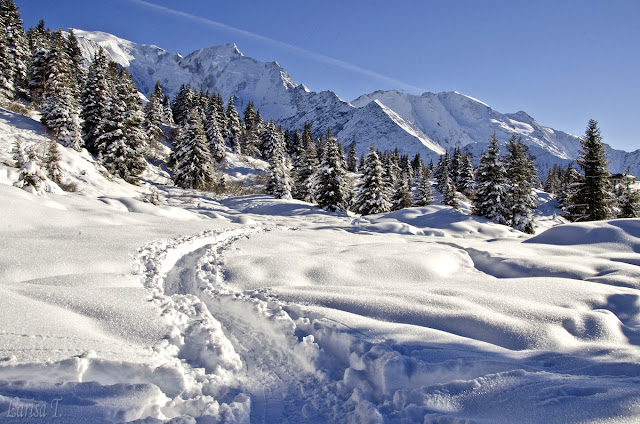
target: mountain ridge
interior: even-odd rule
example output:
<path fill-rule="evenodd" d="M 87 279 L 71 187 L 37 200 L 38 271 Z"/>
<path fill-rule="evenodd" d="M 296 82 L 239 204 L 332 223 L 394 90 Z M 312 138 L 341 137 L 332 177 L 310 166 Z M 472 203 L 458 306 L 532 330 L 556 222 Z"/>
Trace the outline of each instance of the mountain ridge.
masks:
<path fill-rule="evenodd" d="M 403 154 L 420 154 L 424 160 L 436 160 L 439 155 L 456 147 L 469 151 L 476 161 L 487 144 L 490 136 L 495 133 L 503 145 L 513 134 L 519 135 L 535 157 L 541 175 L 554 164 L 565 166 L 576 159 L 580 148 L 580 137 L 541 125 L 525 111 L 510 113 L 498 112 L 482 101 L 455 91 L 414 95 L 395 90 L 380 90 L 365 94 L 350 102 L 344 101 L 332 91 L 312 92 L 305 85 L 295 83 L 284 68 L 276 61 L 262 62 L 242 54 L 234 42 L 202 48 L 183 56 L 152 45 L 138 44 L 104 32 L 74 30 L 86 61 L 91 60 L 100 44 L 109 57 L 130 71 L 140 91 L 144 94 L 150 93 L 156 81 L 160 81 L 166 94 L 173 98 L 183 83 L 221 94 L 224 99 L 232 97 L 240 113 L 250 100 L 261 110 L 263 117 L 272 118 L 286 129 L 300 129 L 309 121 L 317 136 L 323 134 L 330 128 L 345 147 L 353 144 L 359 154 L 365 154 L 372 142 L 381 150 L 397 150 Z M 640 150 L 630 152 L 614 149 L 607 145 L 612 172 L 623 172 L 628 166 L 635 175 L 640 174 Z"/>

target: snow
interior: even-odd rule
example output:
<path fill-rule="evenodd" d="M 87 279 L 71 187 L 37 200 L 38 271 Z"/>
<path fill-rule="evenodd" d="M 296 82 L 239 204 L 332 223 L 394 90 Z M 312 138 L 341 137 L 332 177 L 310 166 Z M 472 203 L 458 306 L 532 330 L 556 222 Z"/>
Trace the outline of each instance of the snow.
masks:
<path fill-rule="evenodd" d="M 50 422 L 313 422 L 435 422 L 547 423 L 552 422 L 633 422 L 639 420 L 640 334 L 640 219 L 630 219 L 578 224 L 563 224 L 553 199 L 540 192 L 536 235 L 530 236 L 469 214 L 469 206 L 463 203 L 459 211 L 439 204 L 362 217 L 348 213 L 331 213 L 304 202 L 254 195 L 214 198 L 210 194 L 171 187 L 156 166 L 147 171 L 139 187 L 106 177 L 89 154 L 61 147 L 63 182 L 77 184 L 77 191 L 37 196 L 13 186 L 19 177 L 9 155 L 16 137 L 27 146 L 42 147 L 46 139 L 42 127 L 36 122 L 0 109 L 0 314 L 0 421 L 15 419 Z M 266 164 L 230 155 L 225 165 L 239 181 L 258 175 Z M 158 192 L 159 206 L 144 200 L 152 188 Z"/>

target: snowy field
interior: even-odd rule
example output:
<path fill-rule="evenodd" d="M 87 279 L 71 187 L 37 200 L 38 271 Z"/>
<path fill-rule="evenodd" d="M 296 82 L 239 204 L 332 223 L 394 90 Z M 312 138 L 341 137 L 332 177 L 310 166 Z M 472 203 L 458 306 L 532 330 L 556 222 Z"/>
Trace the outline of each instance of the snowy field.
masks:
<path fill-rule="evenodd" d="M 438 205 L 365 217 L 325 212 L 309 204 L 256 195 L 214 200 L 205 194 L 164 185 L 167 175 L 152 167 L 139 187 L 104 178 L 89 155 L 62 148 L 64 179 L 77 185 L 77 191 L 38 196 L 14 187 L 19 171 L 11 166 L 11 146 L 17 137 L 27 146 L 43 144 L 42 128 L 36 121 L 0 109 L 0 422 L 275 423 L 530 423 L 639 422 L 640 414 L 640 219 L 560 225 L 551 200 L 542 193 L 537 235 L 532 236 Z M 146 203 L 153 186 L 161 205 Z M 240 175 L 244 165 L 232 163 Z"/>

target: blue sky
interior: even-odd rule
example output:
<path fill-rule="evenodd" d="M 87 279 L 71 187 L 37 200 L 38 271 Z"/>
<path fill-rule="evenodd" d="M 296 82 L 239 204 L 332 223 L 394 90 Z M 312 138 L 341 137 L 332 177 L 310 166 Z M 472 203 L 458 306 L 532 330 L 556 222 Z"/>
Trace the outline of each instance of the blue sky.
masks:
<path fill-rule="evenodd" d="M 496 1 L 356 0 L 238 1 L 188 0 L 179 2 L 163 0 L 15 0 L 27 27 L 36 25 L 41 17 L 51 29 L 73 27 L 88 30 L 101 30 L 138 43 L 155 44 L 169 51 L 187 54 L 199 48 L 234 41 L 245 55 L 264 61 L 277 60 L 297 83 L 303 83 L 315 91 L 332 90 L 347 101 L 374 90 L 399 89 L 417 94 L 423 91 L 458 91 L 481 100 L 500 112 L 526 111 L 541 124 L 582 136 L 589 118 L 598 120 L 605 141 L 614 147 L 630 150 L 640 149 L 638 125 L 640 121 L 640 1 Z M 148 2 L 180 13 L 149 6 Z"/>

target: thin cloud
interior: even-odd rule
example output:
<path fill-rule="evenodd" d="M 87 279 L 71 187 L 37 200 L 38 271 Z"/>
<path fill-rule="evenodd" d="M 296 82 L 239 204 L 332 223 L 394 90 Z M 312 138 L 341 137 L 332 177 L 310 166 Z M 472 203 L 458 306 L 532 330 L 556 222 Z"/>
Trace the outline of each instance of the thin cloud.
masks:
<path fill-rule="evenodd" d="M 338 67 L 353 72 L 387 82 L 395 86 L 412 92 L 421 93 L 427 90 L 418 87 L 361 67 L 348 62 L 318 53 L 284 42 L 268 37 L 241 29 L 219 22 L 206 18 L 201 17 L 185 12 L 148 2 L 144 0 L 127 0 L 130 2 L 194 21 L 211 26 L 249 38 L 265 42 L 287 50 L 304 57 L 309 58 L 318 62 Z"/>

